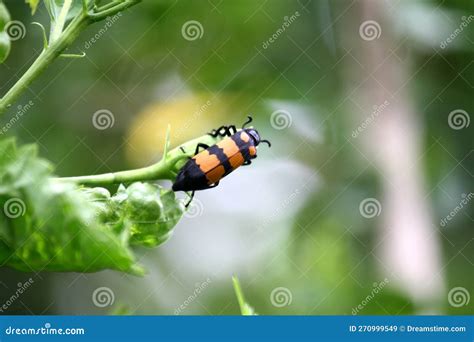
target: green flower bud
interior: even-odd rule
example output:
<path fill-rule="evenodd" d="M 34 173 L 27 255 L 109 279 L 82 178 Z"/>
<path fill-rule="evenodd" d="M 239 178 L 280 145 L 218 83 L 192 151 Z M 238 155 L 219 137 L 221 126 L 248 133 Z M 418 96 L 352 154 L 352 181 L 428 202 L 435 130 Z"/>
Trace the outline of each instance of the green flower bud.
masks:
<path fill-rule="evenodd" d="M 4 4 L 0 0 L 0 31 L 4 31 L 6 24 L 11 20 L 10 17 L 8 10 Z"/>
<path fill-rule="evenodd" d="M 128 195 L 127 202 L 123 207 L 124 213 L 131 223 L 130 234 L 130 244 L 151 247 L 158 245 L 166 241 L 170 237 L 172 228 L 176 225 L 183 213 L 183 205 L 177 200 L 173 191 L 164 189 L 160 186 L 146 183 L 134 183 L 125 190 Z"/>
<path fill-rule="evenodd" d="M 3 63 L 7 58 L 10 52 L 10 50 L 11 46 L 9 37 L 7 33 L 5 32 L 0 32 L 0 63 Z"/>

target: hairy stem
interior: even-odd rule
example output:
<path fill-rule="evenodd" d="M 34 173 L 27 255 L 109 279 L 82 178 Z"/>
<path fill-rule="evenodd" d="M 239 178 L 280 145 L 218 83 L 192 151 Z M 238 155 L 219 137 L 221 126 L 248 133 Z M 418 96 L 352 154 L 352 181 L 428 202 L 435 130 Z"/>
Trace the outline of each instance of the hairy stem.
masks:
<path fill-rule="evenodd" d="M 150 166 L 138 169 L 95 175 L 90 175 L 74 177 L 66 177 L 56 178 L 55 181 L 70 182 L 80 185 L 91 186 L 100 186 L 123 183 L 129 183 L 139 181 L 162 180 L 175 180 L 176 176 L 178 172 L 188 159 L 194 156 L 197 144 L 202 143 L 210 145 L 216 144 L 221 138 L 212 136 L 208 134 L 189 141 L 169 151 L 169 135 L 170 129 L 168 128 L 167 136 L 164 147 L 164 154 L 162 159 L 158 162 Z"/>
<path fill-rule="evenodd" d="M 64 31 L 63 30 L 72 0 L 66 0 L 61 10 L 58 20 L 53 28 L 50 38 L 50 45 L 45 48 L 26 72 L 4 96 L 0 100 L 0 116 L 6 112 L 32 83 L 37 78 L 61 55 L 64 50 L 68 48 L 85 28 L 93 23 L 104 19 L 111 15 L 115 14 L 128 8 L 142 1 L 140 0 L 129 0 L 117 2 L 112 2 L 112 7 L 99 11 L 94 11 L 91 13 L 87 11 L 87 6 L 74 18 Z"/>
<path fill-rule="evenodd" d="M 181 155 L 169 160 L 164 159 L 157 163 L 148 167 L 132 170 L 95 175 L 72 177 L 55 178 L 58 181 L 72 182 L 74 183 L 87 186 L 99 186 L 124 183 L 129 183 L 137 181 L 162 180 L 174 180 L 177 174 L 173 171 L 174 167 L 178 161 L 188 158 L 186 155 Z"/>
<path fill-rule="evenodd" d="M 4 114 L 7 109 L 10 108 L 19 97 L 31 84 L 39 75 L 45 71 L 48 67 L 77 37 L 89 23 L 88 17 L 81 15 L 74 19 L 61 36 L 47 48 L 42 51 L 35 61 L 25 73 L 7 93 L 0 100 L 0 115 Z"/>

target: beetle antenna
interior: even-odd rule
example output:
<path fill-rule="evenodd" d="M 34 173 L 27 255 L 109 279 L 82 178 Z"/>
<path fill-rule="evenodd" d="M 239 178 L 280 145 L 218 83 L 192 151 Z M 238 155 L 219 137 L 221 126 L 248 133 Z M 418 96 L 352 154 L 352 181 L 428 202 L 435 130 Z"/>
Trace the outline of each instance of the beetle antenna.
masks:
<path fill-rule="evenodd" d="M 271 147 L 271 145 L 270 141 L 266 140 L 260 140 L 260 143 L 264 143 L 268 144 L 269 147 Z"/>
<path fill-rule="evenodd" d="M 242 129 L 246 129 L 244 128 L 253 121 L 253 119 L 250 115 L 246 117 L 248 117 L 248 120 L 243 124 Z"/>

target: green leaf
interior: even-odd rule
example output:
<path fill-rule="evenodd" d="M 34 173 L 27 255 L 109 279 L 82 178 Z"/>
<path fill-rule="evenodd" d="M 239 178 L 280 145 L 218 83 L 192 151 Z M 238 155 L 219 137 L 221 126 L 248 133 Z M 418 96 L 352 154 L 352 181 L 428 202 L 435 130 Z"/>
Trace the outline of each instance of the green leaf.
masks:
<path fill-rule="evenodd" d="M 6 32 L 4 32 L 6 25 L 10 20 L 10 15 L 7 8 L 4 3 L 0 0 L 0 63 L 3 63 L 7 58 L 10 52 L 11 46 L 10 38 Z"/>
<path fill-rule="evenodd" d="M 241 288 L 240 283 L 237 277 L 235 276 L 232 277 L 234 289 L 238 300 L 242 316 L 243 315 L 248 315 L 252 316 L 253 315 L 258 315 L 255 311 L 245 300 L 243 292 Z"/>
<path fill-rule="evenodd" d="M 36 14 L 35 13 L 39 4 L 40 0 L 25 0 L 26 3 L 30 5 L 31 10 L 32 14 Z"/>
<path fill-rule="evenodd" d="M 1 0 L 0 3 L 0 32 L 4 30 L 6 25 L 11 19 L 10 20 L 10 15 L 6 6 Z"/>
<path fill-rule="evenodd" d="M 125 224 L 129 227 L 129 241 L 130 245 L 136 245 L 148 247 L 154 247 L 168 240 L 172 233 L 172 229 L 178 222 L 182 216 L 184 211 L 182 203 L 177 200 L 173 191 L 164 189 L 161 186 L 147 183 L 137 182 L 132 184 L 126 189 L 122 184 L 115 195 L 111 197 L 107 190 L 102 188 L 88 188 L 84 189 L 91 201 L 95 203 L 100 221 L 108 226 L 113 227 L 118 225 Z"/>
<path fill-rule="evenodd" d="M 11 46 L 10 38 L 6 32 L 0 32 L 0 63 L 3 63 L 7 58 L 10 52 Z"/>
<path fill-rule="evenodd" d="M 0 140 L 0 266 L 8 266 L 24 271 L 62 271 L 93 272 L 105 269 L 111 269 L 141 275 L 144 271 L 136 262 L 131 246 L 153 247 L 165 242 L 171 235 L 173 227 L 178 223 L 184 212 L 183 204 L 177 200 L 173 191 L 165 189 L 158 185 L 138 182 L 126 187 L 121 185 L 113 197 L 108 190 L 103 188 L 78 188 L 71 183 L 58 181 L 52 177 L 52 168 L 51 164 L 37 157 L 37 146 L 29 145 L 18 149 L 13 139 Z"/>
<path fill-rule="evenodd" d="M 37 157 L 36 146 L 26 146 L 18 149 L 12 139 L 0 141 L 0 265 L 8 266 L 24 271 L 64 271 L 93 272 L 105 269 L 112 269 L 137 274 L 143 274 L 143 269 L 137 264 L 128 244 L 131 226 L 125 223 L 113 227 L 103 224 L 97 219 L 97 208 L 83 192 L 79 191 L 72 185 L 55 182 L 50 178 L 52 168 L 49 163 Z"/>
<path fill-rule="evenodd" d="M 54 22 L 58 16 L 64 4 L 64 0 L 44 0 L 45 5 L 52 21 Z M 72 5 L 67 15 L 67 21 L 68 21 L 75 17 L 79 14 L 82 9 L 82 0 L 73 0 Z M 88 5 L 94 2 L 92 0 L 87 0 Z"/>

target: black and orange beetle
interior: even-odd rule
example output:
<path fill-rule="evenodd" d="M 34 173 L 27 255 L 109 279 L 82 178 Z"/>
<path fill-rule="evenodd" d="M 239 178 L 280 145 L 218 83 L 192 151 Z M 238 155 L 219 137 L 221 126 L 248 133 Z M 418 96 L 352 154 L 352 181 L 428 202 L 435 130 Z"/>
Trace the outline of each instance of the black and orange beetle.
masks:
<path fill-rule="evenodd" d="M 195 191 L 213 188 L 219 184 L 220 180 L 242 165 L 250 165 L 252 159 L 256 159 L 256 148 L 261 143 L 266 143 L 270 148 L 271 144 L 268 140 L 263 140 L 256 129 L 245 127 L 252 122 L 252 117 L 248 115 L 248 119 L 239 131 L 234 125 L 228 126 L 223 126 L 208 133 L 214 137 L 221 136 L 225 138 L 211 147 L 201 143 L 197 145 L 194 157 L 190 159 L 180 170 L 172 187 L 173 191 L 192 191 L 191 199 L 186 206 L 189 205 L 193 197 Z"/>

